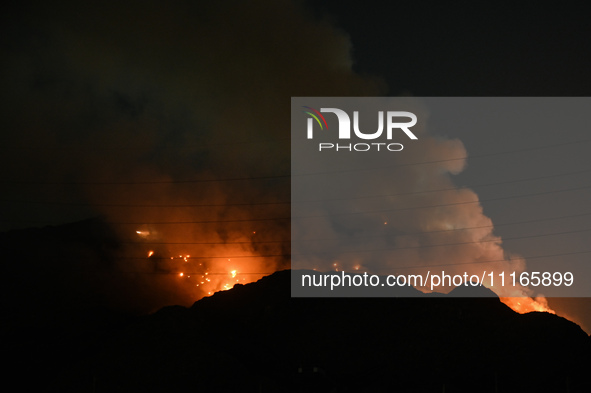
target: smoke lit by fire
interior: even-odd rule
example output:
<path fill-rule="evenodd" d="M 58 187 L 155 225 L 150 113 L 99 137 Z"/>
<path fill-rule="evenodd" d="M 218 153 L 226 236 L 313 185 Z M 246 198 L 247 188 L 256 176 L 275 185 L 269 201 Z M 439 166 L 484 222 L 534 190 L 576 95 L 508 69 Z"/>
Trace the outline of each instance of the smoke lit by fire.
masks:
<path fill-rule="evenodd" d="M 445 138 L 437 134 L 430 128 L 429 109 L 421 99 L 409 97 L 378 101 L 390 105 L 402 105 L 424 120 L 412 129 L 418 137 L 417 141 L 404 141 L 404 154 L 374 155 L 370 162 L 364 154 L 334 155 L 329 163 L 348 177 L 337 177 L 333 171 L 308 177 L 297 177 L 297 192 L 292 198 L 296 199 L 292 230 L 298 269 L 305 268 L 321 271 L 367 272 L 371 274 L 416 274 L 426 276 L 427 272 L 444 272 L 448 275 L 485 277 L 483 284 L 497 294 L 502 301 L 517 312 L 542 311 L 552 312 L 544 298 L 528 288 L 500 282 L 499 275 L 520 274 L 527 271 L 525 259 L 505 249 L 502 238 L 496 234 L 493 222 L 484 212 L 477 192 L 454 184 L 454 176 L 460 174 L 467 165 L 469 154 L 461 140 Z M 324 168 L 327 159 L 320 154 L 300 157 L 291 163 L 297 173 L 311 173 L 316 168 Z M 355 104 L 355 111 L 371 114 L 375 112 L 367 101 L 358 100 Z M 449 284 L 437 288 L 436 292 L 449 292 L 456 285 Z M 486 280 L 488 273 L 498 278 L 492 282 Z M 431 291 L 422 286 L 421 291 Z"/>
<path fill-rule="evenodd" d="M 229 238 L 224 241 L 215 233 L 210 236 L 212 241 L 196 242 L 194 236 L 178 235 L 174 237 L 167 237 L 176 232 L 165 229 L 159 230 L 135 230 L 136 241 L 130 241 L 127 248 L 128 255 L 133 264 L 135 271 L 163 278 L 177 276 L 170 284 L 177 287 L 178 292 L 186 293 L 189 299 L 195 300 L 213 293 L 230 289 L 237 284 L 245 284 L 255 281 L 277 269 L 278 265 L 276 261 L 282 258 L 281 254 L 276 254 L 276 258 L 267 258 L 252 250 L 256 245 L 256 231 L 247 231 L 249 235 L 235 238 Z M 148 256 L 144 259 L 132 257 L 138 253 L 142 252 Z M 199 230 L 194 224 L 192 230 Z"/>
<path fill-rule="evenodd" d="M 555 311 L 548 307 L 546 299 L 542 297 L 533 298 L 529 297 L 501 297 L 500 300 L 515 311 L 519 313 L 525 313 L 537 311 L 538 312 L 546 312 L 550 313 L 555 314 Z"/>
<path fill-rule="evenodd" d="M 325 21 L 316 20 L 293 1 L 266 1 L 229 4 L 213 1 L 197 11 L 203 18 L 197 21 L 182 7 L 194 7 L 190 3 L 144 3 L 141 7 L 102 5 L 95 8 L 76 5 L 65 7 L 52 19 L 41 18 L 34 30 L 41 38 L 38 52 L 15 56 L 6 67 L 12 71 L 7 91 L 22 92 L 24 86 L 38 86 L 35 103 L 47 102 L 49 109 L 27 116 L 27 126 L 5 137 L 5 146 L 29 146 L 30 141 L 39 141 L 39 149 L 25 160 L 20 149 L 6 149 L 2 178 L 10 179 L 13 173 L 33 174 L 24 180 L 67 185 L 29 192 L 56 204 L 61 219 L 101 214 L 115 228 L 124 246 L 116 256 L 115 269 L 129 275 L 141 290 L 123 285 L 121 299 L 142 291 L 138 298 L 151 297 L 155 307 L 176 303 L 189 304 L 203 296 L 256 280 L 274 271 L 289 267 L 290 159 L 288 96 L 376 96 L 384 93 L 379 81 L 352 72 L 351 46 L 347 36 Z M 524 260 L 506 253 L 480 203 L 458 204 L 479 199 L 474 191 L 453 186 L 452 176 L 464 170 L 465 160 L 450 160 L 467 154 L 461 141 L 435 137 L 422 129 L 420 150 L 405 146 L 405 155 L 395 155 L 396 179 L 383 185 L 381 200 L 372 200 L 371 207 L 378 212 L 402 206 L 449 205 L 443 208 L 409 210 L 389 215 L 377 214 L 367 220 L 384 236 L 365 239 L 364 248 L 398 249 L 375 260 L 347 252 L 326 262 L 311 261 L 309 267 L 317 270 L 356 271 L 389 270 L 401 261 L 412 267 L 467 261 L 475 264 L 448 267 L 449 273 L 525 270 Z M 525 289 L 518 294 L 506 294 L 493 288 L 515 311 L 549 310 L 543 298 L 529 298 Z M 322 239 L 338 225 L 328 217 L 325 205 L 311 208 L 310 215 L 327 216 L 308 233 L 312 239 Z M 30 102 L 15 93 L 7 113 L 30 113 Z M 410 162 L 439 162 L 433 165 L 411 166 Z M 465 244 L 452 247 L 430 247 L 442 243 Z M 228 35 L 227 25 L 242 33 Z M 368 221 L 350 223 L 364 229 Z M 8 124 L 20 124 L 20 119 L 6 119 Z M 17 192 L 5 198 L 24 199 Z M 452 189 L 442 193 L 428 193 L 438 189 Z M 253 18 L 244 18 L 243 6 Z"/>

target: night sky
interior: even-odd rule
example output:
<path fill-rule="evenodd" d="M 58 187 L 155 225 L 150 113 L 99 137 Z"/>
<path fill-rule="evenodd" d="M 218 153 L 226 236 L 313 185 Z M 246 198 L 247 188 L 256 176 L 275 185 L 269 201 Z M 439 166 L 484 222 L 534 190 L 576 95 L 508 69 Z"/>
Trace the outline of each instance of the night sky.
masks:
<path fill-rule="evenodd" d="M 289 101 L 291 96 L 375 96 L 380 95 L 449 96 L 590 96 L 591 87 L 588 22 L 582 9 L 574 6 L 546 7 L 539 5 L 460 2 L 452 6 L 438 2 L 374 2 L 327 1 L 313 2 L 274 1 L 193 3 L 187 1 L 166 5 L 155 2 L 124 1 L 107 5 L 99 2 L 25 3 L 2 12 L 2 116 L 4 124 L 0 139 L 0 230 L 60 224 L 97 216 L 104 217 L 124 240 L 139 230 L 152 231 L 161 243 L 192 243 L 188 250 L 171 245 L 161 248 L 162 255 L 185 253 L 221 256 L 250 254 L 255 271 L 273 271 L 287 266 L 289 227 L 284 218 L 289 215 Z M 581 231 L 543 242 L 525 241 L 505 242 L 505 249 L 524 256 L 563 250 L 582 250 L 588 241 L 589 190 L 489 203 L 496 198 L 583 186 L 589 177 L 588 134 L 566 130 L 540 134 L 528 129 L 519 134 L 500 125 L 496 134 L 455 133 L 453 127 L 438 131 L 442 137 L 461 140 L 469 157 L 465 171 L 451 179 L 458 186 L 472 188 L 480 197 L 484 213 L 496 224 L 550 217 L 582 216 L 530 227 L 499 226 L 494 232 L 503 238 L 562 231 Z M 550 306 L 590 328 L 591 303 L 585 300 L 550 300 Z M 523 178 L 524 182 L 489 186 Z M 486 157 L 497 152 L 513 152 L 506 155 Z"/>

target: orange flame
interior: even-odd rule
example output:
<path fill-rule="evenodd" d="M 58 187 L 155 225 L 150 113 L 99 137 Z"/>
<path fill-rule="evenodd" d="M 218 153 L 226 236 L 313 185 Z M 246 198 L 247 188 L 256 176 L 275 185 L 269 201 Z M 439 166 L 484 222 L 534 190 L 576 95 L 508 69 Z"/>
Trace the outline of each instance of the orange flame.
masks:
<path fill-rule="evenodd" d="M 521 314 L 537 311 L 540 312 L 547 312 L 555 315 L 555 311 L 550 308 L 547 303 L 546 299 L 541 297 L 536 298 L 524 297 L 500 297 L 501 301 L 515 311 Z"/>

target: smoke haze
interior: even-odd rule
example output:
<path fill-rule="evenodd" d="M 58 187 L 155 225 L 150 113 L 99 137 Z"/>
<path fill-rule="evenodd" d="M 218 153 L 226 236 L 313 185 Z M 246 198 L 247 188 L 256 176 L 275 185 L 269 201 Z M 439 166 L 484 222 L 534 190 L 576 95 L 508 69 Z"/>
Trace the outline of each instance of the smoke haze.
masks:
<path fill-rule="evenodd" d="M 2 135 L 3 229 L 69 222 L 99 215 L 115 230 L 123 247 L 114 252 L 117 271 L 135 273 L 133 281 L 146 281 L 165 292 L 181 291 L 174 300 L 184 304 L 238 280 L 247 282 L 289 265 L 289 98 L 293 95 L 379 95 L 379 81 L 354 74 L 351 69 L 350 45 L 347 36 L 324 20 L 314 17 L 292 1 L 218 2 L 203 4 L 188 1 L 169 4 L 151 1 L 106 4 L 102 2 L 50 4 L 40 2 L 22 8 L 7 16 L 4 49 L 9 55 L 3 65 L 3 117 L 7 131 Z M 200 273 L 198 280 L 179 282 L 178 275 L 188 276 L 191 272 Z M 225 278 L 203 278 L 205 271 Z"/>
<path fill-rule="evenodd" d="M 195 299 L 244 278 L 246 282 L 289 265 L 289 218 L 290 185 L 289 98 L 293 96 L 376 96 L 386 93 L 381 80 L 352 72 L 351 44 L 346 34 L 291 1 L 217 2 L 210 3 L 138 1 L 115 4 L 67 2 L 60 5 L 34 3 L 5 16 L 3 79 L 3 117 L 7 131 L 1 135 L 3 194 L 2 229 L 62 223 L 99 215 L 111 225 L 123 247 L 114 251 L 115 272 L 134 272 L 132 283 L 177 294 L 173 301 L 189 305 Z M 479 203 L 453 205 L 479 199 L 471 189 L 455 189 L 452 175 L 462 172 L 465 160 L 442 161 L 467 155 L 461 140 L 440 138 L 426 128 L 421 131 L 421 148 L 409 146 L 413 162 L 443 161 L 432 165 L 403 166 L 410 162 L 397 155 L 394 183 L 385 185 L 379 195 L 395 195 L 371 201 L 372 210 L 385 211 L 401 206 L 452 205 L 438 208 L 409 210 L 371 216 L 371 222 L 337 222 L 343 227 L 366 227 L 387 222 L 386 235 L 363 240 L 363 248 L 407 248 L 392 254 L 382 254 L 380 260 L 336 256 L 344 268 L 390 269 L 394 260 L 413 266 L 428 266 L 446 261 L 474 261 L 505 260 L 506 269 L 522 270 L 525 262 L 517 256 L 507 255 Z M 324 215 L 336 206 L 312 206 L 308 213 Z M 315 228 L 334 230 L 335 222 L 327 219 Z M 221 278 L 202 282 L 204 269 Z M 435 232 L 463 227 L 483 227 L 479 230 Z M 474 271 L 489 270 L 492 266 L 479 262 Z M 463 243 L 454 247 L 429 247 L 441 243 Z M 450 267 L 450 273 L 467 270 L 467 266 Z M 179 282 L 180 274 L 195 277 Z M 439 194 L 426 191 L 453 189 Z M 328 192 L 325 199 L 336 198 Z"/>

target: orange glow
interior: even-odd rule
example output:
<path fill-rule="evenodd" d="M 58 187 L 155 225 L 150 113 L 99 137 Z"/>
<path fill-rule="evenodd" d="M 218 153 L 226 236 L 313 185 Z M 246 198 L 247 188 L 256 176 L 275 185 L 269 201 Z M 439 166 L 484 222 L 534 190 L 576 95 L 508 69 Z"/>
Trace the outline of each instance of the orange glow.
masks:
<path fill-rule="evenodd" d="M 134 236 L 140 236 L 141 240 L 152 241 L 156 244 L 162 244 L 156 249 L 145 249 L 140 252 L 143 257 L 163 259 L 156 264 L 145 267 L 160 274 L 170 274 L 179 290 L 187 297 L 187 305 L 206 296 L 212 295 L 218 292 L 232 289 L 237 283 L 244 284 L 258 280 L 270 272 L 267 258 L 260 258 L 256 252 L 250 251 L 243 245 L 252 230 L 241 231 L 237 236 L 242 236 L 235 239 L 235 243 L 213 242 L 214 239 L 206 239 L 202 242 L 198 241 L 190 234 L 159 231 L 148 232 L 139 227 Z M 157 247 L 150 245 L 146 243 L 146 247 Z"/>
<path fill-rule="evenodd" d="M 544 312 L 555 314 L 555 311 L 549 308 L 545 300 L 541 298 L 535 299 L 528 297 L 500 297 L 501 301 L 515 311 L 522 314 L 535 311 Z"/>

